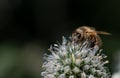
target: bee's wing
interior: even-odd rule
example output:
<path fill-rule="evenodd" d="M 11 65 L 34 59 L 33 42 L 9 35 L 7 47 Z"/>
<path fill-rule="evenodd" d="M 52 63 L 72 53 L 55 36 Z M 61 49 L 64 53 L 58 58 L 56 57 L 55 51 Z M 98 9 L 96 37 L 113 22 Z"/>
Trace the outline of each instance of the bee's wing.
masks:
<path fill-rule="evenodd" d="M 112 35 L 112 34 L 107 32 L 101 31 L 97 31 L 98 34 L 108 35 Z"/>

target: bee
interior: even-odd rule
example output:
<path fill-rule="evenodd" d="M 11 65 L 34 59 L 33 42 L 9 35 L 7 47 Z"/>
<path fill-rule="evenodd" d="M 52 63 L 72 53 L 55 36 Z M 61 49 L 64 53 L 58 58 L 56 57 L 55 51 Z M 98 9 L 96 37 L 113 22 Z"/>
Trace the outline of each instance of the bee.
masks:
<path fill-rule="evenodd" d="M 110 33 L 102 31 L 95 31 L 97 30 L 93 27 L 81 26 L 83 27 L 78 27 L 74 32 L 73 30 L 72 37 L 72 41 L 79 44 L 80 43 L 81 43 L 87 40 L 90 41 L 90 47 L 93 47 L 97 45 L 99 47 L 101 47 L 102 43 L 102 41 L 99 35 L 97 34 L 111 35 Z"/>

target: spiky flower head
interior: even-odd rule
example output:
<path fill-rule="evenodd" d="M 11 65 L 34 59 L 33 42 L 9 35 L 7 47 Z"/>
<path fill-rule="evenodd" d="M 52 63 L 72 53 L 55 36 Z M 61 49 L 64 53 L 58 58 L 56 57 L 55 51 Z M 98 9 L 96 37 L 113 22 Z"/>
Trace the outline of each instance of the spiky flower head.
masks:
<path fill-rule="evenodd" d="M 44 56 L 44 60 L 45 60 L 43 64 L 43 72 L 41 72 L 41 74 L 43 77 L 44 78 L 110 78 L 110 74 L 107 67 L 104 66 L 104 65 L 109 62 L 107 61 L 102 60 L 108 56 L 105 56 L 105 55 L 101 53 L 101 51 L 98 46 L 96 46 L 92 48 L 89 47 L 90 44 L 89 41 L 85 41 L 80 44 L 76 44 L 76 43 L 69 41 L 71 40 L 66 40 L 63 36 L 63 39 L 62 44 L 56 44 L 53 46 L 51 46 L 49 50 L 52 53 L 49 55 L 45 54 Z"/>

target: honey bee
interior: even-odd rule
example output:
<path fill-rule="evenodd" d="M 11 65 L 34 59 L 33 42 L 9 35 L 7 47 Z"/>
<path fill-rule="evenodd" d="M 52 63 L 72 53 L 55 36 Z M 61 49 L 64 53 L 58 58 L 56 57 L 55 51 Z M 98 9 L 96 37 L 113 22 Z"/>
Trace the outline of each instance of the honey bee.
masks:
<path fill-rule="evenodd" d="M 102 43 L 102 41 L 99 35 L 97 34 L 111 35 L 110 33 L 102 31 L 95 31 L 97 30 L 93 27 L 81 26 L 83 27 L 78 27 L 72 34 L 72 41 L 76 42 L 74 43 L 78 43 L 78 44 L 83 42 L 87 40 L 90 41 L 91 45 L 90 43 L 90 47 L 93 47 L 97 45 L 99 47 L 101 47 Z"/>

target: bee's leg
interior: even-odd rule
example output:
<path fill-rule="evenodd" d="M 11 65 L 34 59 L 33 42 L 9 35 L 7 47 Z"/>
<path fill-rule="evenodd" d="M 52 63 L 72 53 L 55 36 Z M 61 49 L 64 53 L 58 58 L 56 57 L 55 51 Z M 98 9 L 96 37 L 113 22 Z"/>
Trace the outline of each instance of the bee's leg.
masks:
<path fill-rule="evenodd" d="M 98 36 L 96 36 L 96 45 L 98 45 L 98 47 L 101 47 L 102 43 L 102 41 L 100 37 Z"/>
<path fill-rule="evenodd" d="M 90 47 L 91 48 L 93 48 L 96 44 L 96 37 L 92 35 L 89 37 Z"/>

